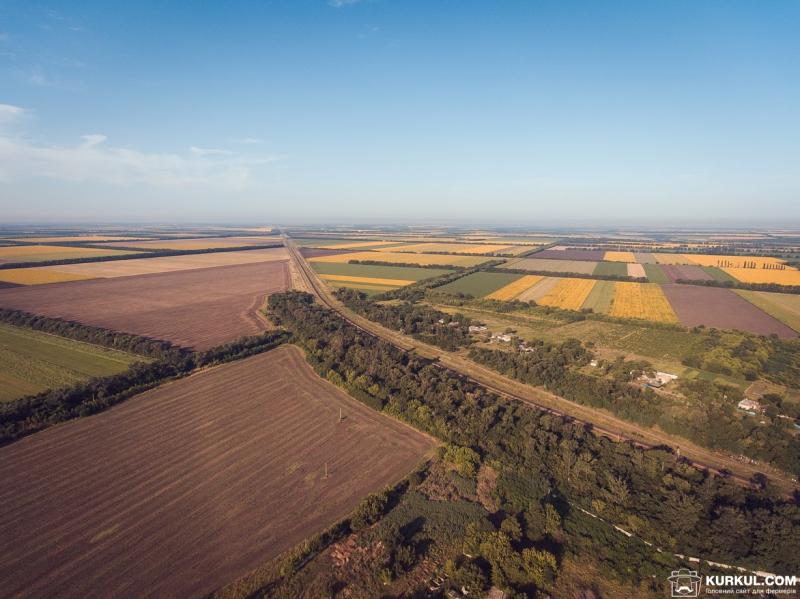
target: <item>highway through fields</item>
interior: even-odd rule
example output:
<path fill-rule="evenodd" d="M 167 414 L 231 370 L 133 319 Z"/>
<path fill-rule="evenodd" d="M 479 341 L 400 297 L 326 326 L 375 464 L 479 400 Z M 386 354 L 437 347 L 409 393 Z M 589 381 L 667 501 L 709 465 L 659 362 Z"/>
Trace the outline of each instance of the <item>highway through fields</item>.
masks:
<path fill-rule="evenodd" d="M 426 344 L 360 316 L 345 306 L 325 285 L 303 257 L 293 239 L 284 237 L 289 254 L 308 290 L 325 306 L 339 313 L 341 317 L 365 333 L 378 337 L 404 351 L 414 351 L 419 355 L 432 360 L 507 399 L 519 401 L 551 414 L 567 417 L 578 423 L 591 426 L 593 432 L 616 441 L 627 442 L 646 449 L 661 446 L 669 447 L 696 467 L 717 474 L 723 474 L 740 484 L 751 486 L 751 477 L 759 472 L 768 476 L 772 486 L 790 495 L 798 486 L 789 475 L 767 464 L 752 464 L 740 461 L 732 456 L 697 445 L 686 439 L 676 438 L 658 429 L 648 428 L 620 419 L 606 411 L 582 405 L 550 393 L 543 389 L 512 380 L 463 356 Z"/>

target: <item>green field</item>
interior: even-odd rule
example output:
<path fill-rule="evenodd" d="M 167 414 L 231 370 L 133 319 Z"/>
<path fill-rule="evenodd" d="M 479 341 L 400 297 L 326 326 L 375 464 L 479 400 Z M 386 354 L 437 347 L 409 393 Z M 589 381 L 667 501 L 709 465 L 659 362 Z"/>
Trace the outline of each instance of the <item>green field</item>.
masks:
<path fill-rule="evenodd" d="M 611 281 L 598 280 L 581 308 L 589 308 L 598 313 L 608 313 L 615 293 L 615 283 Z"/>
<path fill-rule="evenodd" d="M 649 282 L 654 283 L 663 284 L 671 282 L 664 272 L 658 264 L 652 264 L 648 263 L 643 265 L 645 269 L 646 275 Z"/>
<path fill-rule="evenodd" d="M 477 272 L 461 278 L 446 285 L 436 288 L 436 292 L 442 292 L 455 295 L 460 293 L 479 298 L 489 294 L 522 277 L 524 275 L 509 273 Z"/>
<path fill-rule="evenodd" d="M 312 267 L 317 273 L 323 274 L 373 278 L 378 279 L 401 279 L 415 281 L 436 277 L 452 272 L 448 269 L 369 265 L 325 262 L 311 262 Z"/>
<path fill-rule="evenodd" d="M 627 264 L 620 262 L 599 262 L 593 272 L 594 275 L 611 276 L 627 276 Z"/>
<path fill-rule="evenodd" d="M 726 272 L 716 267 L 701 267 L 703 270 L 714 278 L 714 280 L 721 282 L 738 282 L 735 278 Z"/>
<path fill-rule="evenodd" d="M 106 376 L 124 371 L 134 362 L 148 360 L 142 357 L 52 335 L 0 323 L 0 402 L 10 401 L 24 396 L 85 381 L 93 377 Z"/>
<path fill-rule="evenodd" d="M 742 290 L 734 290 L 734 291 L 768 314 L 779 320 L 796 331 L 800 331 L 800 295 Z"/>

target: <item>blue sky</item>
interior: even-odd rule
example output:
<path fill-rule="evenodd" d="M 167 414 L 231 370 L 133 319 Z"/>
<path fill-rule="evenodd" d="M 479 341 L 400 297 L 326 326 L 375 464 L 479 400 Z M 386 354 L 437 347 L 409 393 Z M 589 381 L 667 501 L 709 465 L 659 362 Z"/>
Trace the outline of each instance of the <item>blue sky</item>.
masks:
<path fill-rule="evenodd" d="M 540 226 L 559 224 L 800 224 L 800 2 L 677 1 L 654 2 L 311 0 L 231 2 L 38 2 L 0 0 L 0 221 L 337 221 L 476 222 Z"/>

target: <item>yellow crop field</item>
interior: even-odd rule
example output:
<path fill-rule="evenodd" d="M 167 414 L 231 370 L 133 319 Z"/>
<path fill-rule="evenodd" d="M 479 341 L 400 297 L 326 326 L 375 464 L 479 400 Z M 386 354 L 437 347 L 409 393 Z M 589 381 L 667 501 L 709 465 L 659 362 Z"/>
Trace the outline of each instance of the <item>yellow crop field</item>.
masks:
<path fill-rule="evenodd" d="M 320 278 L 327 281 L 338 282 L 342 282 L 363 283 L 376 285 L 393 286 L 398 287 L 408 285 L 415 282 L 411 280 L 364 277 L 341 275 L 327 274 L 319 274 Z"/>
<path fill-rule="evenodd" d="M 596 281 L 591 279 L 583 279 L 565 278 L 560 281 L 552 290 L 538 301 L 539 304 L 571 310 L 580 310 L 595 285 Z"/>
<path fill-rule="evenodd" d="M 508 244 L 474 244 L 452 243 L 419 243 L 402 247 L 402 251 L 407 252 L 423 253 L 428 252 L 445 252 L 459 254 L 486 254 L 500 251 L 509 248 Z M 395 251 L 399 248 L 393 248 L 377 249 L 377 251 Z"/>
<path fill-rule="evenodd" d="M 339 243 L 322 246 L 319 247 L 322 249 L 344 249 L 363 248 L 380 245 L 385 245 L 392 242 L 382 241 L 361 241 L 346 243 Z"/>
<path fill-rule="evenodd" d="M 91 279 L 95 277 L 50 269 L 45 267 L 34 268 L 0 269 L 0 281 L 24 285 L 33 285 L 62 282 Z"/>
<path fill-rule="evenodd" d="M 616 290 L 610 313 L 613 316 L 651 320 L 661 322 L 678 322 L 678 318 L 658 284 L 650 283 L 618 282 L 615 286 Z"/>
<path fill-rule="evenodd" d="M 535 275 L 527 275 L 501 288 L 486 296 L 487 299 L 503 300 L 508 301 L 513 299 L 525 291 L 544 278 L 543 276 Z"/>
<path fill-rule="evenodd" d="M 739 281 L 745 283 L 772 283 L 781 285 L 796 286 L 800 286 L 800 271 L 787 266 L 784 270 L 757 268 L 723 268 L 723 270 Z"/>
<path fill-rule="evenodd" d="M 603 259 L 606 261 L 633 263 L 637 261 L 633 253 L 626 251 L 606 251 Z"/>
<path fill-rule="evenodd" d="M 716 255 L 684 254 L 682 257 L 686 259 L 688 264 L 694 264 L 702 266 L 711 266 L 723 268 L 741 268 L 746 265 L 755 264 L 756 269 L 760 269 L 765 265 L 783 264 L 783 260 L 772 257 L 754 257 L 746 256 Z"/>
<path fill-rule="evenodd" d="M 487 258 L 475 256 L 462 256 L 442 254 L 423 254 L 392 252 L 366 251 L 310 258 L 310 262 L 347 263 L 352 260 L 367 261 L 375 261 L 391 263 L 430 265 L 449 265 L 470 267 L 486 262 Z"/>

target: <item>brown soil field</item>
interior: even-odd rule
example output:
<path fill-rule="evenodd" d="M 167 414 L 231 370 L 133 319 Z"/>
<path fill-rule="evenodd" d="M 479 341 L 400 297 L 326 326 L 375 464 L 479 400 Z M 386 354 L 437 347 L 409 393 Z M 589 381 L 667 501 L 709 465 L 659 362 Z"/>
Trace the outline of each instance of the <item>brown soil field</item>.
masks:
<path fill-rule="evenodd" d="M 731 290 L 719 288 L 676 284 L 664 284 L 662 289 L 682 324 L 690 327 L 700 325 L 725 329 L 736 329 L 766 335 L 774 333 L 781 337 L 788 338 L 797 337 L 797 333 L 789 327 L 761 310 Z"/>
<path fill-rule="evenodd" d="M 220 366 L 141 394 L 104 413 L 49 429 L 0 449 L 0 587 L 6 597 L 201 597 L 240 577 L 351 512 L 364 496 L 396 481 L 412 469 L 434 445 L 431 439 L 403 424 L 370 409 L 314 374 L 297 347 L 286 346 L 248 359 Z"/>
<path fill-rule="evenodd" d="M 286 260 L 105 279 L 95 279 L 62 283 L 0 289 L 0 307 L 12 308 L 168 341 L 181 346 L 202 350 L 233 340 L 241 336 L 258 334 L 267 327 L 257 313 L 268 294 L 286 290 L 292 285 Z"/>
<path fill-rule="evenodd" d="M 673 265 L 666 264 L 661 265 L 661 269 L 673 283 L 674 282 L 680 279 L 687 280 L 694 280 L 698 281 L 707 280 L 713 280 L 713 277 L 699 266 L 685 265 Z"/>

